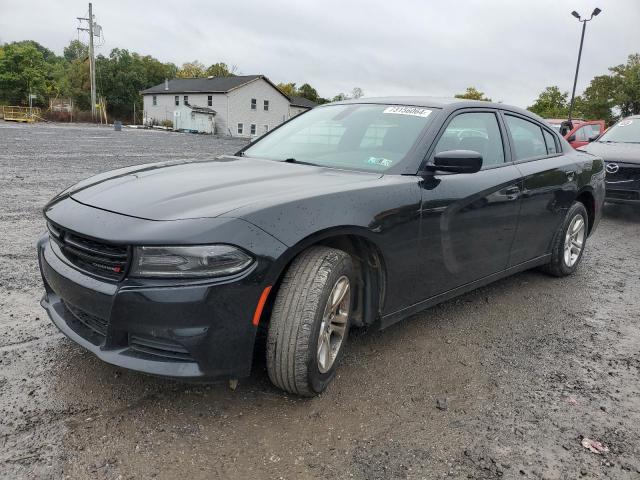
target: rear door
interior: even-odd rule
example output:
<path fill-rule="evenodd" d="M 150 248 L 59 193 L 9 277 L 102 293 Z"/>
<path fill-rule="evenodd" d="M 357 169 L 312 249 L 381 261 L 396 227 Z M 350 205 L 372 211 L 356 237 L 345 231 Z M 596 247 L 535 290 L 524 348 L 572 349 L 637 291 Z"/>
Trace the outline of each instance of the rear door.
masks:
<path fill-rule="evenodd" d="M 559 140 L 550 128 L 527 117 L 504 111 L 503 118 L 508 131 L 511 153 L 523 177 L 519 222 L 510 257 L 509 266 L 514 266 L 541 256 L 549 252 L 552 238 L 576 194 L 576 167 L 569 155 L 563 154 Z"/>
<path fill-rule="evenodd" d="M 437 174 L 432 177 L 426 177 L 422 185 L 421 229 L 421 267 L 424 274 L 421 287 L 424 299 L 501 271 L 506 268 L 517 225 L 520 191 L 520 172 L 512 162 L 504 129 L 499 113 L 491 109 L 467 109 L 452 114 L 443 127 L 428 159 L 432 162 L 434 154 L 449 150 L 473 150 L 483 155 L 483 166 L 481 171 L 471 174 Z"/>

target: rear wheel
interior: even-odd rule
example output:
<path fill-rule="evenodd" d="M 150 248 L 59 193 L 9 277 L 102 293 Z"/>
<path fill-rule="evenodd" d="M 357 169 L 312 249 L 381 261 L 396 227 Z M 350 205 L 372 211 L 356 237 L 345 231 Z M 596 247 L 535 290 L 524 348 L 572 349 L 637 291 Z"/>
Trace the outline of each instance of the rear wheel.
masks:
<path fill-rule="evenodd" d="M 269 377 L 274 384 L 284 390 L 299 395 L 312 396 L 322 392 L 333 378 L 343 353 L 349 330 L 354 291 L 352 259 L 343 251 L 327 247 L 312 247 L 298 256 L 285 274 L 274 303 L 267 337 L 267 366 Z"/>
<path fill-rule="evenodd" d="M 561 225 L 554 238 L 552 249 L 552 257 L 550 263 L 545 266 L 545 270 L 552 275 L 560 277 L 569 275 L 574 273 L 578 266 L 581 260 L 583 255 L 588 233 L 588 215 L 585 206 L 579 202 L 574 202 L 568 211 L 564 221 Z"/>

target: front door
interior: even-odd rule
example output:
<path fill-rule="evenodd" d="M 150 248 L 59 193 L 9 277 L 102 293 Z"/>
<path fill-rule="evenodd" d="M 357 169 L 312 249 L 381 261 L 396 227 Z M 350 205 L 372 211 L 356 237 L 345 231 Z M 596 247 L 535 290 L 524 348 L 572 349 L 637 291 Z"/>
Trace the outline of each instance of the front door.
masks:
<path fill-rule="evenodd" d="M 472 150 L 480 153 L 483 158 L 483 170 L 472 174 L 438 174 L 424 179 L 422 193 L 421 228 L 421 261 L 424 274 L 423 295 L 426 299 L 506 269 L 518 221 L 521 177 L 519 170 L 511 162 L 506 138 L 497 111 L 472 109 L 457 114 L 451 119 L 437 143 L 433 154 L 449 150 Z"/>

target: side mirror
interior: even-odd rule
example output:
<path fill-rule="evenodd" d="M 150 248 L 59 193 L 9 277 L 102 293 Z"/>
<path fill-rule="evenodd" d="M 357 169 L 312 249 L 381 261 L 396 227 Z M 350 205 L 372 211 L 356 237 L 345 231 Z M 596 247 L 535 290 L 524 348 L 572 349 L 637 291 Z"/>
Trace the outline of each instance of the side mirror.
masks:
<path fill-rule="evenodd" d="M 567 141 L 570 143 L 575 141 L 576 139 L 576 138 L 575 134 L 567 138 Z"/>
<path fill-rule="evenodd" d="M 482 167 L 483 160 L 481 154 L 475 151 L 465 150 L 451 150 L 438 153 L 434 156 L 433 164 L 427 167 L 432 171 L 439 171 L 453 173 L 477 173 Z"/>

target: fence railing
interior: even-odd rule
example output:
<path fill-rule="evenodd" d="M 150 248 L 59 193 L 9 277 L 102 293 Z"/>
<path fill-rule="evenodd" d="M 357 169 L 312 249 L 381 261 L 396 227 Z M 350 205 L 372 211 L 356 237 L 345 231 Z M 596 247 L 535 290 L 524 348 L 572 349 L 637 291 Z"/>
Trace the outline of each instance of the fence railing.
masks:
<path fill-rule="evenodd" d="M 2 106 L 0 109 L 0 117 L 7 121 L 30 122 L 37 121 L 41 115 L 41 111 L 39 107 L 31 107 L 9 106 Z"/>

